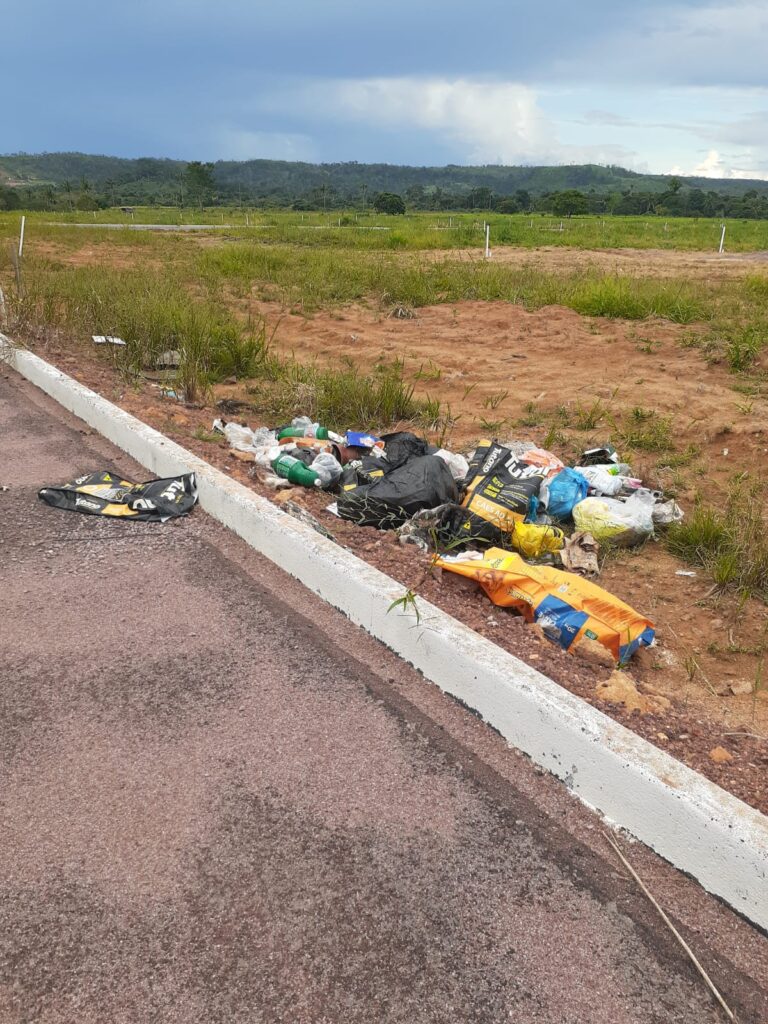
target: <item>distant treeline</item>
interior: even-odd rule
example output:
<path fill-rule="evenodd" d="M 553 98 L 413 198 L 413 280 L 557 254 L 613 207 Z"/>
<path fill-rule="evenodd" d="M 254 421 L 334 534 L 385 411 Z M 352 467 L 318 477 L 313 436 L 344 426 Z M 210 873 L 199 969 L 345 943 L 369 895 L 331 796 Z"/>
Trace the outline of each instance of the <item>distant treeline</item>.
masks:
<path fill-rule="evenodd" d="M 262 160 L 210 164 L 150 158 L 130 159 L 70 153 L 53 154 L 0 156 L 0 209 L 89 210 L 119 206 L 150 205 L 177 206 L 228 205 L 325 211 L 372 208 L 383 193 L 401 197 L 407 210 L 546 213 L 564 217 L 588 213 L 596 214 L 768 218 L 768 182 L 637 174 L 619 167 L 588 165 L 545 167 L 409 167 L 381 164 L 317 164 Z"/>

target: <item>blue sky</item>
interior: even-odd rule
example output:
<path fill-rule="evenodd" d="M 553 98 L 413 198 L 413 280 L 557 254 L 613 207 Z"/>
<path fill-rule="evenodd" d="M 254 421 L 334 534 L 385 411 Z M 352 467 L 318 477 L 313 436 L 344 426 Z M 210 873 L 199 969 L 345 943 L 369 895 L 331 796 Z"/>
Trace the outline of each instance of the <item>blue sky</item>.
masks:
<path fill-rule="evenodd" d="M 192 159 L 272 158 L 427 164 L 462 163 L 616 163 L 638 170 L 768 178 L 768 0 L 672 3 L 661 0 L 551 0 L 547 4 L 506 0 L 388 0 L 387 4 L 356 0 L 142 0 L 119 4 L 109 0 L 26 0 L 3 9 L 4 79 L 16 85 L 0 116 L 0 152 L 72 150 L 128 156 L 153 155 Z"/>

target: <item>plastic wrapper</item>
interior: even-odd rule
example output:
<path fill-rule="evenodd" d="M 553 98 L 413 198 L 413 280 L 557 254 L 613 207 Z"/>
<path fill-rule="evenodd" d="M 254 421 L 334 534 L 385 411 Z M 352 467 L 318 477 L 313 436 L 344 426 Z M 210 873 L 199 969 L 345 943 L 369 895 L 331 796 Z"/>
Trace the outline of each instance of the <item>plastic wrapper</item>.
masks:
<path fill-rule="evenodd" d="M 538 558 L 544 555 L 559 552 L 563 547 L 565 541 L 564 532 L 555 526 L 516 522 L 509 538 L 511 546 L 525 558 Z"/>
<path fill-rule="evenodd" d="M 617 496 L 623 489 L 623 476 L 613 474 L 598 466 L 584 466 L 579 468 L 578 472 L 587 479 L 590 489 L 598 495 L 609 496 Z"/>
<path fill-rule="evenodd" d="M 575 505 L 584 499 L 588 493 L 589 483 L 579 470 L 565 468 L 556 475 L 546 480 L 542 486 L 541 501 L 545 508 L 548 515 L 559 520 L 566 520 L 570 518 Z"/>
<path fill-rule="evenodd" d="M 108 470 L 84 475 L 69 483 L 41 489 L 37 495 L 42 501 L 56 508 L 104 517 L 124 520 L 162 522 L 188 514 L 197 502 L 197 490 L 195 473 L 183 474 L 173 478 L 158 479 L 137 483 L 123 479 Z"/>
<path fill-rule="evenodd" d="M 608 543 L 620 547 L 630 547 L 641 543 L 654 534 L 653 515 L 654 495 L 648 490 L 639 490 L 625 501 L 604 497 L 589 497 L 578 503 L 573 510 L 573 519 L 578 529 L 590 533 L 599 543 Z"/>
<path fill-rule="evenodd" d="M 434 454 L 445 461 L 456 481 L 463 481 L 469 469 L 469 464 L 466 458 L 462 455 L 457 453 L 453 453 L 445 449 L 438 449 Z"/>
<path fill-rule="evenodd" d="M 225 422 L 220 419 L 215 419 L 212 425 L 212 429 L 224 435 L 230 447 L 234 450 L 255 454 L 271 447 L 277 444 L 277 437 L 275 432 L 265 427 L 261 427 L 254 429 L 232 422 Z"/>
<path fill-rule="evenodd" d="M 653 506 L 652 513 L 652 519 L 655 526 L 668 526 L 674 523 L 680 522 L 684 517 L 684 512 L 674 500 L 671 499 L 665 502 L 658 502 Z"/>
<path fill-rule="evenodd" d="M 523 454 L 518 457 L 519 461 L 536 468 L 537 472 L 544 478 L 550 478 L 561 472 L 565 468 L 563 463 L 559 458 L 548 451 L 537 447 L 533 447 L 526 450 Z"/>
<path fill-rule="evenodd" d="M 626 664 L 638 648 L 652 644 L 655 635 L 652 623 L 629 606 L 597 585 L 575 574 L 545 566 L 528 565 L 518 554 L 492 548 L 479 558 L 465 555 L 438 559 L 436 564 L 444 569 L 476 580 L 496 605 L 516 609 L 529 621 L 537 621 L 548 638 L 566 650 L 573 651 L 584 638 L 597 641 L 610 651 L 617 663 Z"/>

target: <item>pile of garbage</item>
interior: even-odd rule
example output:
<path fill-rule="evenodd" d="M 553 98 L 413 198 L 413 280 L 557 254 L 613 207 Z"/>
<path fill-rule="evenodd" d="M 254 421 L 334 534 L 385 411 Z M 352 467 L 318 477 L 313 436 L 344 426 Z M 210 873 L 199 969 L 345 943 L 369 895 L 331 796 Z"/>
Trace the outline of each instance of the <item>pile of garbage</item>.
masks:
<path fill-rule="evenodd" d="M 481 440 L 469 458 L 436 446 L 406 430 L 377 436 L 353 431 L 339 434 L 300 416 L 276 431 L 214 420 L 213 428 L 224 434 L 232 448 L 252 459 L 264 472 L 262 479 L 273 486 L 298 485 L 332 491 L 337 497 L 327 511 L 357 525 L 397 531 L 400 542 L 444 554 L 435 561 L 443 569 L 476 579 L 496 605 L 517 609 L 566 650 L 572 650 L 584 639 L 597 641 L 610 650 L 618 663 L 625 663 L 639 647 L 652 644 L 655 634 L 649 621 L 585 577 L 598 575 L 600 543 L 630 548 L 654 536 L 655 529 L 683 519 L 680 507 L 661 493 L 645 487 L 611 445 L 584 451 L 576 466 L 566 466 L 557 456 L 526 441 Z"/>

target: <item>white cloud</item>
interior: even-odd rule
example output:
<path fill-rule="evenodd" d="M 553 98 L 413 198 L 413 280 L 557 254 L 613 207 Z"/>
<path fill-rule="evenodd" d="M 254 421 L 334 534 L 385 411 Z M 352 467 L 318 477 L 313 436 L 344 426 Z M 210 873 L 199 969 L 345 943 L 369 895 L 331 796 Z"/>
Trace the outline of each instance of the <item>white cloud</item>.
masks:
<path fill-rule="evenodd" d="M 539 107 L 536 91 L 529 86 L 513 82 L 485 81 L 474 79 L 423 78 L 405 77 L 312 81 L 285 92 L 274 92 L 266 103 L 271 111 L 282 111 L 332 121 L 379 127 L 390 132 L 422 130 L 431 134 L 437 142 L 456 150 L 463 162 L 480 163 L 506 163 L 633 162 L 635 154 L 623 147 L 610 145 L 575 145 L 562 143 L 558 138 L 555 126 Z"/>
<path fill-rule="evenodd" d="M 742 155 L 742 161 L 737 165 L 730 159 L 726 159 L 717 149 L 710 149 L 702 161 L 691 169 L 684 169 L 677 164 L 666 173 L 678 175 L 725 179 L 751 179 L 768 180 L 768 167 L 755 165 L 751 154 Z M 746 167 L 743 161 L 746 156 Z"/>

